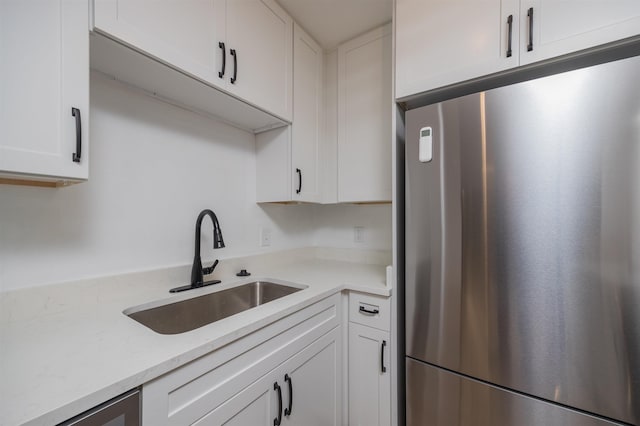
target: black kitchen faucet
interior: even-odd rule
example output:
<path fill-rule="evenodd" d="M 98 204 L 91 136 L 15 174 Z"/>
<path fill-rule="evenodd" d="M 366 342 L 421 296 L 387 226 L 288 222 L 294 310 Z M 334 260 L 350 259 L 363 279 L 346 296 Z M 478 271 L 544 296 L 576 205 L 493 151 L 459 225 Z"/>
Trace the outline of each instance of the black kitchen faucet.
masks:
<path fill-rule="evenodd" d="M 213 211 L 209 209 L 204 209 L 199 215 L 196 221 L 195 238 L 195 251 L 191 274 L 191 284 L 171 289 L 170 292 L 178 292 L 219 283 L 221 280 L 215 280 L 204 282 L 203 275 L 212 274 L 218 263 L 217 259 L 211 266 L 203 268 L 201 260 L 200 250 L 201 240 L 201 230 L 202 222 L 205 216 L 210 216 L 213 223 L 213 248 L 216 249 L 225 247 L 221 229 L 217 217 Z"/>

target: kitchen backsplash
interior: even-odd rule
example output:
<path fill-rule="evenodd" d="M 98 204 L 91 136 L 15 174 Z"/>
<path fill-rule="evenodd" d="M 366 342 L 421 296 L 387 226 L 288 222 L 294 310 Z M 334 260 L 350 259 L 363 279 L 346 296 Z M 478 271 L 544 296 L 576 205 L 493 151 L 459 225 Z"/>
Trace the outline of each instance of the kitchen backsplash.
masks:
<path fill-rule="evenodd" d="M 195 219 L 202 209 L 211 208 L 217 213 L 227 246 L 213 253 L 211 249 L 210 223 L 204 222 L 202 244 L 203 258 L 226 257 L 306 246 L 373 248 L 390 250 L 391 246 L 391 205 L 334 205 L 256 205 L 255 200 L 255 140 L 252 134 L 146 96 L 97 74 L 92 74 L 91 91 L 91 165 L 89 182 L 58 189 L 0 185 L 0 291 L 92 277 L 189 264 L 192 260 Z M 263 227 L 271 231 L 270 247 L 261 247 L 260 231 Z M 363 242 L 354 243 L 354 226 L 363 226 Z"/>

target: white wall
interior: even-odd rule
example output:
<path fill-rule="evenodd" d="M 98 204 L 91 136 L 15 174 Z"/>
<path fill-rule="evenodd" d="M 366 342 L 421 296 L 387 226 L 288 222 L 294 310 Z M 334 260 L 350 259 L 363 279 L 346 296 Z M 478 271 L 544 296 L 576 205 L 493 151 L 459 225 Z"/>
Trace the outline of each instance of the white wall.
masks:
<path fill-rule="evenodd" d="M 0 291 L 83 278 L 188 264 L 192 262 L 195 220 L 201 209 L 212 208 L 219 217 L 226 245 L 225 249 L 211 251 L 211 226 L 207 220 L 203 229 L 203 258 L 209 260 L 215 256 L 221 258 L 264 251 L 259 245 L 259 229 L 266 226 L 272 230 L 272 245 L 269 250 L 315 245 L 339 247 L 354 246 L 352 225 L 366 226 L 367 240 L 356 247 L 390 249 L 391 206 L 256 205 L 255 200 L 255 139 L 251 134 L 145 96 L 93 73 L 91 87 L 91 123 L 90 178 L 88 182 L 58 189 L 0 185 Z"/>
<path fill-rule="evenodd" d="M 313 246 L 321 247 L 358 248 L 391 250 L 392 242 L 391 224 L 392 218 L 391 204 L 375 205 L 346 205 L 319 205 L 315 207 L 314 216 Z M 364 242 L 358 244 L 354 240 L 354 230 L 356 226 L 364 228 Z"/>

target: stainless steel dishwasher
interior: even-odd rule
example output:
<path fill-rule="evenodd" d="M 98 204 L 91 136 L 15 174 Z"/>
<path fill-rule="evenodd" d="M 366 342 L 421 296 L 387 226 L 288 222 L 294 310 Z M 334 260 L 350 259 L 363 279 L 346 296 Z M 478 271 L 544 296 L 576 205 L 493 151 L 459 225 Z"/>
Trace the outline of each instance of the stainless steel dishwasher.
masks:
<path fill-rule="evenodd" d="M 60 424 L 59 426 L 141 426 L 140 405 L 140 389 L 135 389 L 104 403 L 75 417 Z"/>

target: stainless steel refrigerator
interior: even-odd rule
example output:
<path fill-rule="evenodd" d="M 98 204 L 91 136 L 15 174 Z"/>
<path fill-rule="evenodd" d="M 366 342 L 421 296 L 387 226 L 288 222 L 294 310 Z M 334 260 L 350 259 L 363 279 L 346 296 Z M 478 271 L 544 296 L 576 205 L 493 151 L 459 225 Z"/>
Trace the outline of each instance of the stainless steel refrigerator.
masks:
<path fill-rule="evenodd" d="M 617 424 L 640 424 L 640 57 L 634 57 L 483 92 L 408 111 L 406 115 L 405 235 L 406 405 L 408 426 L 589 426 Z"/>

